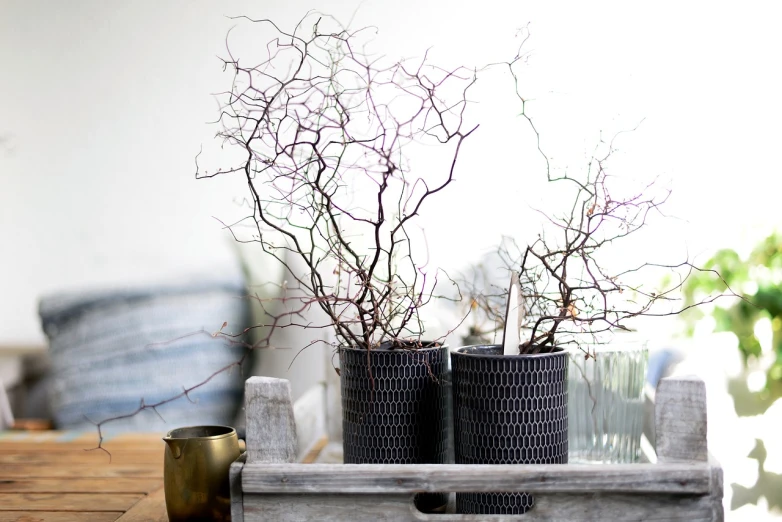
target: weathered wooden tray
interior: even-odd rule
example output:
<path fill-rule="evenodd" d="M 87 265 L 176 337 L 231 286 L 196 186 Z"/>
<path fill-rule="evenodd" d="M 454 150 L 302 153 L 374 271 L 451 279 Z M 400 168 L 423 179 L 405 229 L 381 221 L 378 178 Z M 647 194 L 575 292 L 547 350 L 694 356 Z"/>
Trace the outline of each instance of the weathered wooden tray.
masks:
<path fill-rule="evenodd" d="M 336 402 L 328 386 L 313 388 L 294 405 L 290 401 L 289 383 L 285 380 L 255 377 L 246 381 L 247 457 L 231 467 L 233 522 L 276 521 L 482 521 L 671 520 L 705 521 L 723 520 L 722 495 L 722 469 L 708 454 L 706 440 L 707 415 L 704 383 L 695 377 L 668 378 L 661 380 L 654 397 L 650 397 L 645 436 L 654 447 L 646 463 L 619 465 L 356 465 L 318 463 L 338 458 L 338 451 L 322 452 L 328 433 L 336 433 L 339 420 L 326 414 Z M 524 515 L 493 515 L 423 514 L 412 504 L 416 492 L 506 492 L 517 491 L 535 493 L 535 506 Z"/>

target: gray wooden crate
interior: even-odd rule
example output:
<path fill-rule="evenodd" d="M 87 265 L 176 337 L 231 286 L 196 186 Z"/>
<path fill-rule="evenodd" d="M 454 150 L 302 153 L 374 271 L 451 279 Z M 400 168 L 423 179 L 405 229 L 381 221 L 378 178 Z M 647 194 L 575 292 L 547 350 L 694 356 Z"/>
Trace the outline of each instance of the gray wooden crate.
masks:
<path fill-rule="evenodd" d="M 278 521 L 503 521 L 654 520 L 722 521 L 722 468 L 708 455 L 706 440 L 706 399 L 704 382 L 694 377 L 663 378 L 651 400 L 644 434 L 654 447 L 649 463 L 614 465 L 394 465 L 301 463 L 302 458 L 324 442 L 332 423 L 326 411 L 334 402 L 327 385 L 314 388 L 295 404 L 291 404 L 287 380 L 251 377 L 246 383 L 247 457 L 231 467 L 233 522 Z M 422 514 L 413 506 L 413 497 L 419 492 L 491 492 L 534 492 L 535 508 L 523 515 Z"/>

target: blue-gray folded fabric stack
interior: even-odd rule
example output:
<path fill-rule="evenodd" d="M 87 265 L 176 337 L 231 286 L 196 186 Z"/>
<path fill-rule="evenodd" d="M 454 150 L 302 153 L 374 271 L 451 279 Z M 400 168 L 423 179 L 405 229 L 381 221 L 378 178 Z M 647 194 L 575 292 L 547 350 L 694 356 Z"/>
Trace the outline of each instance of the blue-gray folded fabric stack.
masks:
<path fill-rule="evenodd" d="M 230 280 L 123 290 L 48 295 L 40 300 L 39 311 L 43 328 L 50 342 L 51 369 L 48 386 L 55 426 L 59 429 L 94 429 L 93 422 L 134 412 L 142 402 L 152 404 L 171 397 L 240 359 L 246 350 L 243 346 L 230 344 L 220 336 L 211 336 L 226 322 L 223 332 L 239 333 L 249 326 L 250 310 L 243 281 Z M 241 402 L 244 380 L 250 367 L 249 360 L 244 369 L 236 368 L 218 375 L 185 398 L 131 417 L 106 423 L 104 433 L 127 431 L 163 431 L 183 426 L 213 424 L 232 425 Z"/>

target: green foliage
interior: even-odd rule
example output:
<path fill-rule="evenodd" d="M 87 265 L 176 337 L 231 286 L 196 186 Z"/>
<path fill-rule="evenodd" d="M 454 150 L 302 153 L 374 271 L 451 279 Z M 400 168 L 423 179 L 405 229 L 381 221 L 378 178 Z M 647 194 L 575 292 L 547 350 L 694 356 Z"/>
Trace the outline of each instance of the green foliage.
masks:
<path fill-rule="evenodd" d="M 726 308 L 717 303 L 711 314 L 716 324 L 716 331 L 731 332 L 736 335 L 745 365 L 762 354 L 761 344 L 755 333 L 755 326 L 761 318 L 770 318 L 772 327 L 772 348 L 776 357 L 767 371 L 766 387 L 754 396 L 757 405 L 762 405 L 763 412 L 777 398 L 782 397 L 782 235 L 775 233 L 765 239 L 744 259 L 731 249 L 719 250 L 702 268 L 718 271 L 722 279 L 713 277 L 713 273 L 701 272 L 690 278 L 684 288 L 685 300 L 689 305 L 706 296 L 725 291 L 728 287 L 740 297 Z M 685 316 L 691 334 L 696 322 L 705 315 L 697 308 L 693 308 Z M 752 414 L 762 413 L 753 410 Z"/>

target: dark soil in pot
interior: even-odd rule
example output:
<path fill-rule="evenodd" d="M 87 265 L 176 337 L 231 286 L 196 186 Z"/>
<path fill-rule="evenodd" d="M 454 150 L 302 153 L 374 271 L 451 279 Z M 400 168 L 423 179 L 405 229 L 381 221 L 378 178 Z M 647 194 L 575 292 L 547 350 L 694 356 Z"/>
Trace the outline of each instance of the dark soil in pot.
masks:
<path fill-rule="evenodd" d="M 565 351 L 530 355 L 504 356 L 502 345 L 462 347 L 451 354 L 454 410 L 455 462 L 461 464 L 541 464 L 568 463 L 567 375 L 568 356 Z M 522 514 L 535 505 L 532 495 L 525 493 L 460 493 L 455 496 L 458 513 L 495 514 Z"/>
<path fill-rule="evenodd" d="M 448 348 L 442 346 L 412 350 L 404 349 L 390 349 L 382 347 L 370 350 L 339 347 L 343 417 L 344 463 L 384 463 L 388 464 L 447 463 L 447 450 L 446 392 L 444 384 L 448 360 Z M 417 504 L 423 512 L 445 504 L 445 496 L 438 494 L 418 495 Z"/>

